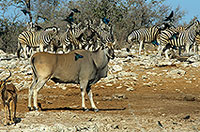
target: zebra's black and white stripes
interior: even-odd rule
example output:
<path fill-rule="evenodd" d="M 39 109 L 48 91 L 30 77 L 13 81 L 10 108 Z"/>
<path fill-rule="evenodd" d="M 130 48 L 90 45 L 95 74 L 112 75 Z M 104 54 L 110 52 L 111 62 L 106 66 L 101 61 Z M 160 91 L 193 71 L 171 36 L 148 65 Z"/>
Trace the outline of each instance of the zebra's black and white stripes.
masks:
<path fill-rule="evenodd" d="M 60 29 L 56 27 L 49 27 L 45 29 L 44 30 L 35 32 L 36 31 L 25 31 L 20 34 L 18 38 L 18 45 L 17 54 L 18 58 L 20 57 L 20 53 L 21 49 L 23 49 L 24 55 L 25 58 L 29 57 L 27 55 L 27 47 L 32 48 L 39 48 L 43 53 L 44 49 L 44 48 L 48 47 L 50 44 L 50 43 L 52 40 L 57 34 Z"/>
<path fill-rule="evenodd" d="M 127 40 L 130 46 L 128 49 L 129 51 L 129 49 L 132 45 L 130 44 L 133 42 L 138 42 L 140 43 L 139 50 L 139 54 L 141 54 L 142 46 L 143 48 L 143 43 L 151 43 L 156 44 L 158 45 L 157 41 L 157 37 L 160 31 L 161 30 L 165 28 L 165 26 L 161 25 L 163 26 L 159 26 L 155 25 L 149 28 L 142 28 L 135 30 L 134 30 L 128 35 Z"/>
<path fill-rule="evenodd" d="M 188 53 L 191 46 L 195 42 L 195 38 L 198 33 L 199 35 L 200 30 L 200 26 L 199 21 L 196 21 L 184 30 L 183 28 L 179 29 L 170 28 L 161 32 L 160 37 L 160 42 L 163 48 L 160 49 L 160 55 L 163 51 L 164 48 L 165 56 L 168 60 L 169 59 L 168 52 L 170 48 L 178 47 L 179 51 L 179 56 L 181 53 L 182 46 L 186 51 Z"/>
<path fill-rule="evenodd" d="M 108 26 L 108 31 L 101 27 L 101 25 L 95 28 L 89 24 L 92 24 L 89 22 L 86 23 L 87 26 L 81 28 L 80 24 L 69 27 L 66 32 L 60 35 L 60 42 L 63 47 L 63 51 L 65 52 L 77 49 L 83 49 L 93 51 L 97 49 L 98 49 L 98 47 L 105 44 L 106 43 L 110 42 L 114 42 L 113 32 L 112 27 Z"/>

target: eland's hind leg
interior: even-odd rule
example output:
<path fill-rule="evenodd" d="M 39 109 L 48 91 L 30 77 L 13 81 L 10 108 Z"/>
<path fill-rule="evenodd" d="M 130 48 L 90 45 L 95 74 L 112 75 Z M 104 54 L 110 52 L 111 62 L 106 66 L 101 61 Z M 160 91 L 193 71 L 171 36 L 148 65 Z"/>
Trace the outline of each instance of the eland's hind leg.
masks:
<path fill-rule="evenodd" d="M 29 111 L 34 110 L 32 108 L 31 101 L 33 94 L 33 89 L 35 86 L 37 82 L 37 79 L 35 78 L 35 74 L 33 71 L 33 79 L 30 89 L 29 87 L 29 92 L 28 103 L 28 107 Z"/>
<path fill-rule="evenodd" d="M 49 78 L 45 79 L 42 79 L 37 81 L 37 85 L 36 83 L 34 88 L 33 86 L 33 101 L 34 99 L 33 104 L 35 110 L 38 110 L 37 97 L 37 95 L 39 91 L 44 85 Z"/>

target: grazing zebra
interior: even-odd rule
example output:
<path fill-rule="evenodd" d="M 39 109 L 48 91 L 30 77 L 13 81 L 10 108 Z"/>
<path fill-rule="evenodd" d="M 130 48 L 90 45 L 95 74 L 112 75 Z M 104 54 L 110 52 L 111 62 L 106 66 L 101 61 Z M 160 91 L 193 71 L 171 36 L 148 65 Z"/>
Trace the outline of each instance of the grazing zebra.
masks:
<path fill-rule="evenodd" d="M 27 47 L 32 48 L 40 48 L 40 51 L 43 52 L 45 48 L 49 46 L 51 42 L 57 34 L 60 29 L 54 26 L 53 27 L 49 27 L 41 31 L 36 31 L 38 32 L 32 31 L 25 31 L 20 34 L 18 38 L 18 44 L 17 55 L 19 59 L 20 57 L 20 52 L 22 48 L 23 50 L 25 59 L 26 58 L 28 58 L 27 53 Z"/>
<path fill-rule="evenodd" d="M 139 48 L 139 55 L 141 54 L 142 46 L 143 48 L 143 43 L 152 43 L 158 45 L 159 45 L 157 41 L 157 38 L 161 30 L 162 30 L 166 29 L 166 25 L 164 24 L 160 25 L 162 26 L 155 25 L 149 28 L 142 28 L 135 30 L 134 30 L 129 34 L 127 38 L 127 42 L 129 43 L 129 48 L 127 48 L 127 51 L 129 51 L 132 45 L 131 44 L 133 41 L 138 42 L 140 43 Z"/>
<path fill-rule="evenodd" d="M 170 48 L 172 48 L 176 49 L 178 46 L 179 52 L 179 56 L 181 53 L 181 49 L 184 48 L 188 54 L 189 52 L 190 46 L 194 43 L 195 39 L 195 38 L 200 31 L 200 25 L 199 21 L 195 21 L 195 22 L 186 28 L 185 29 L 183 28 L 176 29 L 172 28 L 162 31 L 160 35 L 160 42 L 163 47 L 160 51 L 160 56 L 163 51 L 165 52 L 165 56 L 168 60 L 169 59 L 168 52 Z"/>

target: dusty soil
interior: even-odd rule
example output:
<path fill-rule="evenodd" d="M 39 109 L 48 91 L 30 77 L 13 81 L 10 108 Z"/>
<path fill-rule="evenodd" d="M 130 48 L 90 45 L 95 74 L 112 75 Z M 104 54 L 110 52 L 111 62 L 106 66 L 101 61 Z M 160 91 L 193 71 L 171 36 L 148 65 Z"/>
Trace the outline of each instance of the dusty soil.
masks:
<path fill-rule="evenodd" d="M 15 126 L 8 126 L 4 127 L 0 124 L 1 131 L 22 129 L 24 127 L 19 124 L 43 124 L 49 126 L 55 125 L 57 122 L 66 126 L 66 123 L 76 131 L 91 131 L 94 129 L 80 129 L 76 127 L 82 123 L 87 122 L 97 123 L 97 131 L 200 131 L 200 90 L 199 86 L 200 82 L 200 69 L 192 67 L 179 68 L 186 71 L 186 73 L 183 77 L 174 79 L 166 76 L 166 72 L 179 67 L 179 65 L 146 68 L 142 66 L 135 66 L 130 64 L 126 66 L 125 71 L 134 72 L 138 74 L 138 81 L 130 80 L 125 80 L 128 82 L 136 82 L 131 86 L 134 90 L 130 91 L 127 90 L 127 85 L 120 78 L 116 83 L 111 86 L 108 86 L 102 81 L 93 86 L 92 87 L 95 102 L 100 111 L 96 113 L 92 111 L 84 112 L 81 109 L 81 96 L 79 86 L 73 85 L 69 85 L 66 90 L 59 88 L 59 84 L 55 90 L 55 88 L 48 88 L 44 87 L 39 93 L 38 101 L 41 105 L 41 109 L 36 113 L 28 111 L 27 104 L 28 90 L 26 89 L 18 91 L 18 98 L 17 117 L 22 120 Z M 161 76 L 154 75 L 150 75 L 145 79 L 141 77 L 148 72 L 153 72 L 158 74 L 164 72 L 165 74 Z M 155 82 L 155 85 L 149 86 L 143 84 L 149 82 Z M 47 85 L 56 86 L 53 82 L 49 81 Z M 87 98 L 86 105 L 91 109 L 89 101 Z M 3 111 L 1 111 L 0 115 L 2 120 Z M 103 123 L 100 128 L 98 125 L 99 123 Z M 110 122 L 111 126 L 107 127 Z M 121 88 L 117 88 L 118 86 L 122 86 Z M 0 106 L 2 109 L 2 103 Z"/>

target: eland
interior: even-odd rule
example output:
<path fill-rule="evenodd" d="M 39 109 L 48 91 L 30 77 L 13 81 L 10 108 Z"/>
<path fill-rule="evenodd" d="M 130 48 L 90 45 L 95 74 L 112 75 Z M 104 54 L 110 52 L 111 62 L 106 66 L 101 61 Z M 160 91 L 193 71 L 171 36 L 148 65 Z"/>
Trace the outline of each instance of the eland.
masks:
<path fill-rule="evenodd" d="M 95 111 L 99 111 L 98 110 L 94 103 L 93 98 L 91 87 L 92 84 L 94 84 L 102 78 L 106 77 L 107 76 L 108 68 L 108 64 L 110 59 L 114 59 L 115 56 L 113 46 L 114 43 L 108 43 L 104 46 L 99 47 L 96 51 L 79 50 L 75 50 L 70 52 L 66 54 L 55 54 L 42 52 L 36 53 L 31 57 L 31 63 L 33 74 L 33 80 L 30 88 L 29 89 L 29 93 L 28 106 L 29 110 L 38 110 L 37 97 L 37 95 L 39 91 L 49 79 L 50 79 L 57 83 L 71 83 L 80 84 L 81 93 L 82 99 L 82 109 L 84 110 L 88 110 L 85 105 L 85 93 L 87 93 L 88 94 L 92 109 Z M 33 107 L 32 109 L 31 103 L 32 95 L 33 97 Z"/>

